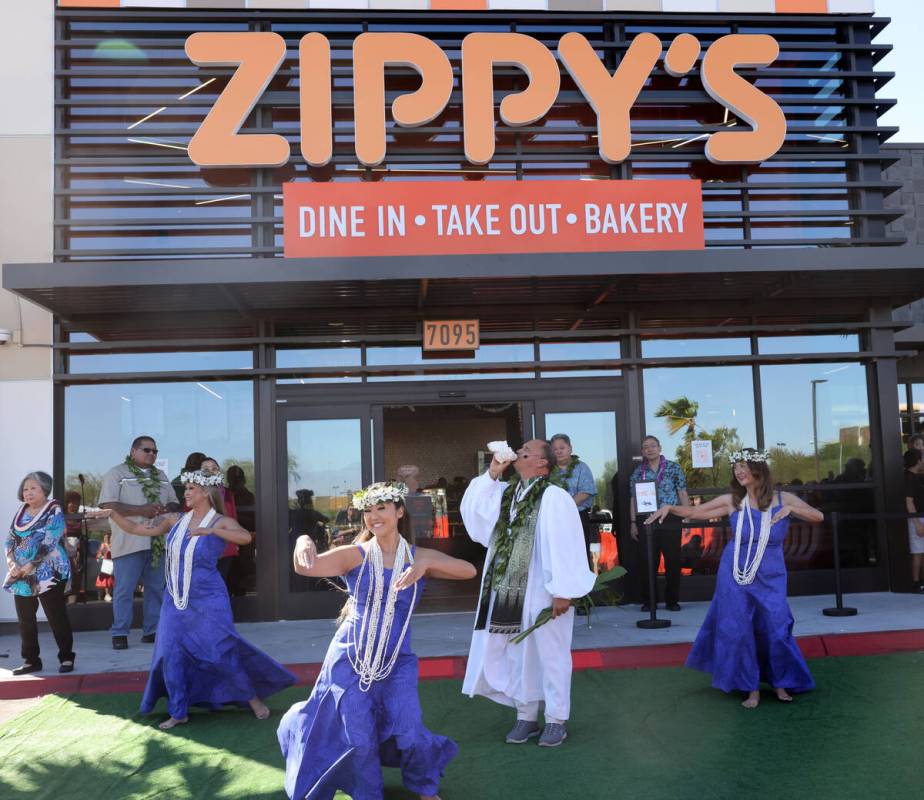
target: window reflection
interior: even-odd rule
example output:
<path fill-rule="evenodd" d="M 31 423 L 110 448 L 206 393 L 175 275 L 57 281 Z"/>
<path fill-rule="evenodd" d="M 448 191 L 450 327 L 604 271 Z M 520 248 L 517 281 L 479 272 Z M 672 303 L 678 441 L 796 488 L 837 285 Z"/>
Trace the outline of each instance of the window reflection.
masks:
<path fill-rule="evenodd" d="M 252 369 L 252 353 L 248 351 L 189 352 L 179 351 L 166 353 L 80 354 L 70 354 L 69 359 L 69 373 L 80 374 L 108 372 L 147 372 L 224 369 Z"/>
<path fill-rule="evenodd" d="M 646 433 L 656 436 L 661 442 L 664 456 L 678 462 L 684 470 L 689 488 L 727 486 L 730 477 L 729 454 L 746 446 L 756 446 L 756 430 L 752 376 L 750 367 L 705 367 L 645 370 L 643 378 L 646 421 Z M 708 439 L 713 443 L 713 468 L 692 469 L 692 443 L 693 439 Z"/>
<path fill-rule="evenodd" d="M 276 366 L 282 368 L 290 368 L 357 367 L 361 365 L 361 347 L 343 347 L 341 348 L 317 348 L 307 349 L 277 350 L 276 357 Z M 361 382 L 361 376 L 335 375 L 332 370 L 332 374 L 321 377 L 308 376 L 295 378 L 279 379 L 279 384 L 304 384 L 336 382 L 340 383 Z"/>
<path fill-rule="evenodd" d="M 855 334 L 833 334 L 829 335 L 790 336 L 761 337 L 757 340 L 760 354 L 793 354 L 859 352 L 859 337 Z"/>
<path fill-rule="evenodd" d="M 750 355 L 750 341 L 746 338 L 700 338 L 696 339 L 647 339 L 642 341 L 642 358 L 683 357 L 709 356 L 716 355 Z"/>
<path fill-rule="evenodd" d="M 225 484 L 235 497 L 239 522 L 257 535 L 252 545 L 241 549 L 231 565 L 228 581 L 232 595 L 255 591 L 255 559 L 261 532 L 255 531 L 253 413 L 253 383 L 249 381 L 203 381 L 192 383 L 147 383 L 68 386 L 65 390 L 65 425 L 64 442 L 65 490 L 81 493 L 84 505 L 97 506 L 103 476 L 111 468 L 124 460 L 135 436 L 152 435 L 158 446 L 158 466 L 172 480 L 178 478 L 191 452 L 198 451 L 217 461 L 225 477 Z M 100 520 L 89 527 L 88 587 L 93 588 L 99 565 L 96 559 L 106 523 Z"/>
<path fill-rule="evenodd" d="M 513 378 L 529 378 L 535 376 L 531 367 L 519 372 L 502 372 L 488 371 L 490 363 L 519 362 L 532 362 L 534 355 L 533 344 L 517 344 L 484 345 L 474 352 L 474 357 L 462 359 L 436 358 L 424 358 L 420 346 L 394 347 L 369 347 L 366 352 L 367 366 L 420 365 L 420 369 L 413 374 L 373 375 L 368 377 L 368 381 L 462 380 L 475 378 L 490 379 Z M 437 365 L 456 365 L 459 373 L 448 373 Z"/>
<path fill-rule="evenodd" d="M 616 341 L 595 342 L 587 341 L 568 341 L 564 342 L 543 342 L 539 344 L 540 360 L 545 361 L 609 360 L 615 360 L 620 358 L 620 344 Z M 544 378 L 611 376 L 621 375 L 621 370 L 615 368 L 611 369 L 557 371 L 543 370 L 540 375 Z"/>

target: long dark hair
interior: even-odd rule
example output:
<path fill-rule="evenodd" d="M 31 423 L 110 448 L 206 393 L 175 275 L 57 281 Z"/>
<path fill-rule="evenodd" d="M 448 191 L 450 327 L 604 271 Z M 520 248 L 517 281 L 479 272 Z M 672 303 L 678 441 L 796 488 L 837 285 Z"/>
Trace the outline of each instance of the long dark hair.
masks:
<path fill-rule="evenodd" d="M 773 498 L 773 482 L 769 467 L 766 462 L 750 461 L 744 461 L 752 476 L 757 482 L 757 487 L 755 491 L 759 510 L 763 511 L 771 506 Z M 740 506 L 748 491 L 738 481 L 735 475 L 733 465 L 730 482 L 730 486 L 736 507 Z"/>

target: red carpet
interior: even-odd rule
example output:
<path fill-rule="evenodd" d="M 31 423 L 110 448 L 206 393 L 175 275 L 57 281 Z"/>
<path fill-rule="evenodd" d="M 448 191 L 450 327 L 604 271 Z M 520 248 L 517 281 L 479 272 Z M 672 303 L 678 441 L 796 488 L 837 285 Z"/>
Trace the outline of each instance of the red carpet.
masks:
<path fill-rule="evenodd" d="M 147 678 L 147 672 L 113 672 L 84 675 L 7 677 L 0 679 L 0 700 L 25 699 L 54 693 L 65 694 L 83 693 L 96 694 L 142 692 Z M 828 656 L 858 656 L 924 650 L 924 629 L 797 637 L 797 641 L 806 658 L 822 658 Z M 575 671 L 641 669 L 682 665 L 691 647 L 690 643 L 580 650 L 572 653 Z M 463 679 L 467 658 L 458 656 L 420 658 L 420 680 Z M 320 663 L 285 665 L 298 677 L 298 685 L 312 685 L 319 671 Z"/>

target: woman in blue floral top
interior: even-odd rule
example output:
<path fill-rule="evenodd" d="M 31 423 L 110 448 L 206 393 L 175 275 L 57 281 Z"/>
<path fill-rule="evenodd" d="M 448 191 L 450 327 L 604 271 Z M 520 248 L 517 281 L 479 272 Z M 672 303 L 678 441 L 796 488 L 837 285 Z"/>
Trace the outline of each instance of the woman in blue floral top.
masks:
<path fill-rule="evenodd" d="M 32 472 L 25 477 L 19 487 L 18 498 L 22 503 L 14 518 L 5 543 L 8 571 L 2 587 L 13 594 L 20 630 L 24 663 L 12 671 L 15 676 L 42 670 L 36 617 L 40 602 L 58 645 L 59 672 L 70 672 L 74 669 L 73 635 L 67 612 L 64 590 L 70 573 L 69 560 L 62 541 L 65 531 L 64 515 L 58 502 L 51 498 L 52 478 L 45 472 Z"/>

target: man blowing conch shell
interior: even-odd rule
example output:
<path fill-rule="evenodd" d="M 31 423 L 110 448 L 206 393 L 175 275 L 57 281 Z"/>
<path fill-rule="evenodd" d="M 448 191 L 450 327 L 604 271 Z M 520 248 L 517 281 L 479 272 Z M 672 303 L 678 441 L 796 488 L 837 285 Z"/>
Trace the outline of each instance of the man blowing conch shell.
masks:
<path fill-rule="evenodd" d="M 565 725 L 570 715 L 571 647 L 574 612 L 570 602 L 591 592 L 596 576 L 589 570 L 580 516 L 569 494 L 548 479 L 554 461 L 548 441 L 534 440 L 524 443 L 512 463 L 517 474 L 508 484 L 498 479 L 512 461 L 506 443 L 490 443 L 494 456 L 488 470 L 470 483 L 462 500 L 461 512 L 468 535 L 488 549 L 463 691 L 470 696 L 479 695 L 516 709 L 518 719 L 505 740 L 516 745 L 540 735 L 540 746 L 559 746 L 567 736 Z M 541 610 L 551 607 L 553 618 L 516 645 L 510 640 L 534 623 Z M 544 702 L 545 727 L 540 728 L 537 717 Z"/>

